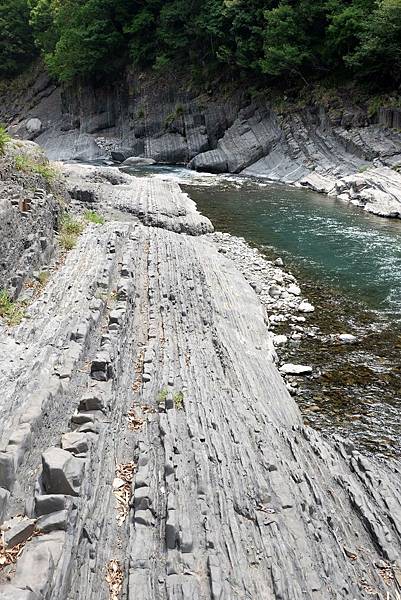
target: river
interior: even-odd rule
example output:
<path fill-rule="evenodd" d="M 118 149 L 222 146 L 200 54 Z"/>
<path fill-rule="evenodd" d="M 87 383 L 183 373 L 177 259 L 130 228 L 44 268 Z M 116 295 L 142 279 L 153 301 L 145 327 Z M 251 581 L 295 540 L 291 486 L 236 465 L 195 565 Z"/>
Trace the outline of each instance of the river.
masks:
<path fill-rule="evenodd" d="M 234 177 L 200 175 L 181 168 L 155 167 L 130 170 L 132 174 L 175 179 L 197 204 L 200 211 L 211 219 L 217 229 L 243 238 L 252 245 L 256 246 L 270 259 L 280 256 L 299 281 L 304 295 L 315 305 L 316 311 L 307 321 L 318 328 L 318 335 L 289 344 L 280 357 L 284 360 L 313 366 L 313 376 L 303 379 L 296 399 L 307 423 L 328 434 L 339 433 L 351 440 L 357 449 L 385 456 L 401 453 L 401 222 L 377 217 L 336 199 L 294 187 Z M 351 345 L 336 344 L 328 336 L 335 333 L 350 333 L 358 336 L 359 343 Z M 288 333 L 285 325 L 275 333 Z"/>

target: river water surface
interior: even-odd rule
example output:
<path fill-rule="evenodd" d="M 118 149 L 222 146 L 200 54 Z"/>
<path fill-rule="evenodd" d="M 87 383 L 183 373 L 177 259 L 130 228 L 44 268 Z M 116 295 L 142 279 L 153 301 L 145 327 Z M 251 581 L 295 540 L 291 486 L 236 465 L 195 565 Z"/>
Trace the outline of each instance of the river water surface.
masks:
<path fill-rule="evenodd" d="M 361 209 L 332 198 L 299 188 L 233 177 L 203 176 L 180 168 L 152 168 L 131 173 L 175 179 L 197 204 L 200 211 L 211 219 L 216 229 L 241 237 L 258 248 L 269 258 L 282 257 L 286 265 L 298 279 L 304 295 L 316 306 L 316 312 L 308 318 L 308 324 L 319 328 L 319 335 L 289 345 L 280 358 L 284 360 L 314 366 L 314 376 L 300 381 L 300 391 L 296 398 L 307 422 L 328 434 L 335 432 L 351 438 L 357 448 L 383 455 L 401 454 L 401 221 L 384 219 L 368 214 Z M 358 336 L 359 342 L 353 346 L 335 343 L 327 337 L 334 333 L 350 333 Z"/>

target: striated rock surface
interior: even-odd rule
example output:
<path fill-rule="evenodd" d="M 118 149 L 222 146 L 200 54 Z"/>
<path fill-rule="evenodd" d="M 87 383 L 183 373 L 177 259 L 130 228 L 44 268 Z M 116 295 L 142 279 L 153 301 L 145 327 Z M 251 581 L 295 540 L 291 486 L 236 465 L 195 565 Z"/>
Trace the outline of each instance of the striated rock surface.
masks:
<path fill-rule="evenodd" d="M 158 180 L 136 179 L 113 168 L 78 165 L 64 165 L 64 171 L 69 174 L 66 183 L 70 195 L 77 200 L 114 209 L 134 215 L 146 225 L 163 228 L 177 232 L 184 232 L 195 236 L 213 231 L 213 226 L 209 220 L 198 213 L 195 204 L 187 195 L 182 193 L 177 182 L 162 182 Z"/>
<path fill-rule="evenodd" d="M 89 225 L 29 310 L 30 318 L 11 331 L 0 328 L 1 365 L 0 480 L 4 519 L 22 513 L 37 520 L 38 535 L 27 542 L 7 583 L 0 585 L 0 598 L 47 600 L 124 599 L 128 600 L 237 599 L 339 599 L 396 596 L 400 589 L 401 507 L 399 492 L 399 464 L 376 464 L 339 439 L 326 440 L 305 425 L 273 361 L 275 354 L 266 313 L 254 289 L 221 250 L 219 237 L 198 235 L 204 226 L 187 231 L 168 226 L 178 219 L 177 206 L 187 207 L 188 199 L 170 183 L 116 176 L 115 185 L 107 181 L 108 170 L 66 170 L 75 194 L 80 185 L 110 212 L 105 225 Z M 149 215 L 129 216 L 158 209 L 169 219 L 155 228 Z M 205 223 L 194 207 L 182 219 Z"/>

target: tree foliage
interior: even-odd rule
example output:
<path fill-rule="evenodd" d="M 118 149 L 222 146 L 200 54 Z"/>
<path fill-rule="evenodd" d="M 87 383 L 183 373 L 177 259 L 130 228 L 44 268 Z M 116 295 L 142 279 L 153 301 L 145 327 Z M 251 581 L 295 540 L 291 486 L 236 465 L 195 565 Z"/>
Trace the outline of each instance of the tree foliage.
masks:
<path fill-rule="evenodd" d="M 0 23 L 2 30 L 0 45 L 0 75 L 17 72 L 35 55 L 34 43 L 43 56 L 50 71 L 62 81 L 68 82 L 77 79 L 111 79 L 130 66 L 160 70 L 169 66 L 196 73 L 225 75 L 230 77 L 247 76 L 269 82 L 316 81 L 332 74 L 369 81 L 376 81 L 388 86 L 400 85 L 401 78 L 401 0 L 0 0 Z"/>
<path fill-rule="evenodd" d="M 35 50 L 33 34 L 29 24 L 29 9 L 26 0 L 0 0 L 0 78 L 12 77 L 22 71 L 35 54 Z"/>

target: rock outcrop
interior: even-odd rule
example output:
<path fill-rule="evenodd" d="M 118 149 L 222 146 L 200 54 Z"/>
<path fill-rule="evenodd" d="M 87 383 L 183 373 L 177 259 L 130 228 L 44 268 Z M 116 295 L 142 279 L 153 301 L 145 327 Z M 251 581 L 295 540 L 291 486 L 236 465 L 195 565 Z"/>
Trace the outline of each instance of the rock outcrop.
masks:
<path fill-rule="evenodd" d="M 401 173 L 387 167 L 379 167 L 366 170 L 362 173 L 344 177 L 336 181 L 334 187 L 330 192 L 332 195 L 336 195 L 339 199 L 361 206 L 367 211 L 379 216 L 401 218 Z"/>
<path fill-rule="evenodd" d="M 48 262 L 54 253 L 55 245 L 55 236 L 61 204 L 66 201 L 66 191 L 59 183 L 58 176 L 39 147 L 30 141 L 12 141 L 7 144 L 5 154 L 0 157 L 0 219 L 2 230 L 0 250 L 0 290 L 7 289 L 11 297 L 17 297 L 26 279 Z"/>
<path fill-rule="evenodd" d="M 30 317 L 10 332 L 0 328 L 2 402 L 1 410 L 0 495 L 4 519 L 25 512 L 28 518 L 37 520 L 33 537 L 26 542 L 15 569 L 7 567 L 8 583 L 0 585 L 0 597 L 6 600 L 170 599 L 336 599 L 396 596 L 401 588 L 399 465 L 368 460 L 341 439 L 326 440 L 302 423 L 301 416 L 273 361 L 275 353 L 265 311 L 253 289 L 211 236 L 200 235 L 206 223 L 174 185 L 149 179 L 107 182 L 108 173 L 72 168 L 69 177 L 75 192 L 82 186 L 110 216 L 104 225 L 89 225 L 29 310 Z M 140 213 L 159 208 L 166 219 L 152 227 L 154 218 Z M 192 229 L 169 226 L 179 218 L 201 224 Z M 177 205 L 187 213 L 177 216 Z"/>

